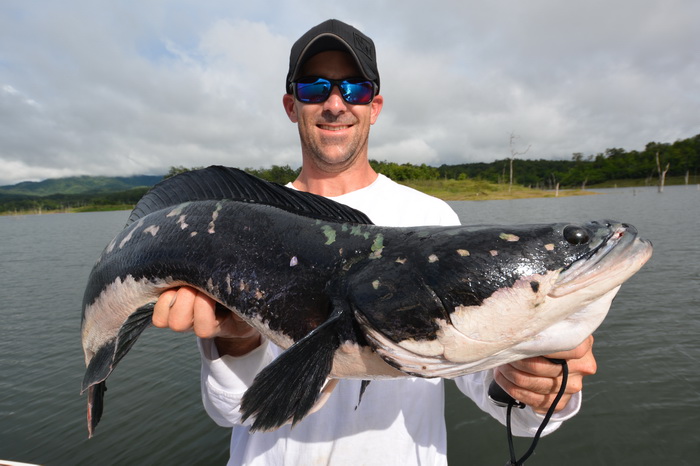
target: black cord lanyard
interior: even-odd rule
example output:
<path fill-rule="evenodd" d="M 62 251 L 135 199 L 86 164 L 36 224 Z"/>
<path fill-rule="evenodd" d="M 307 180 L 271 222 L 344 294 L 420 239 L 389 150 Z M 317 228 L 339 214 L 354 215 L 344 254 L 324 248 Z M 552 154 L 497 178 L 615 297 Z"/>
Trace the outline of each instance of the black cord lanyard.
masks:
<path fill-rule="evenodd" d="M 506 422 L 508 442 L 510 454 L 510 460 L 505 466 L 522 466 L 526 460 L 533 454 L 541 435 L 552 416 L 557 405 L 563 396 L 565 391 L 568 379 L 568 367 L 566 360 L 546 358 L 550 361 L 557 364 L 561 364 L 563 373 L 561 386 L 558 393 L 547 412 L 535 435 L 529 448 L 525 454 L 517 461 L 513 441 L 511 422 L 511 414 L 513 406 L 525 407 L 512 398 L 508 401 L 507 410 Z"/>

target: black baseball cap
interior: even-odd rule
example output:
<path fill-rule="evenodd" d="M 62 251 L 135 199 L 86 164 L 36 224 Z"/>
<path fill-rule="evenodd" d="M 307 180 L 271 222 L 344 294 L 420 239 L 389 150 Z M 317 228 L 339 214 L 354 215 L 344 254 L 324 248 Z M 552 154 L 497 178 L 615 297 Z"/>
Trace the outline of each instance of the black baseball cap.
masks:
<path fill-rule="evenodd" d="M 341 21 L 334 19 L 330 19 L 312 28 L 297 40 L 292 47 L 290 55 L 290 63 L 286 81 L 286 93 L 292 93 L 292 82 L 300 77 L 300 73 L 304 63 L 311 57 L 321 52 L 334 50 L 345 51 L 351 54 L 355 60 L 361 72 L 363 77 L 375 83 L 379 92 L 380 80 L 376 60 L 376 52 L 374 43 L 370 38 L 355 28 Z"/>

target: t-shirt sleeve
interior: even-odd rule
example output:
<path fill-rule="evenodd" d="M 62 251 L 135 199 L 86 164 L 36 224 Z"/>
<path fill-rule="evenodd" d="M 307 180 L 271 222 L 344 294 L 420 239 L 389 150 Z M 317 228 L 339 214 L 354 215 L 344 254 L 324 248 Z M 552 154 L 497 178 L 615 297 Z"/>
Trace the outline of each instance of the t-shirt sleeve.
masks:
<path fill-rule="evenodd" d="M 226 427 L 241 424 L 240 404 L 244 393 L 252 383 L 254 378 L 259 371 L 275 359 L 279 352 L 279 348 L 264 338 L 260 346 L 244 356 L 236 357 L 227 355 L 219 356 L 213 339 L 198 339 L 198 346 L 200 351 L 202 363 L 201 378 L 201 389 L 203 402 L 206 412 L 218 425 Z M 245 424 L 251 424 L 252 420 L 248 419 Z"/>

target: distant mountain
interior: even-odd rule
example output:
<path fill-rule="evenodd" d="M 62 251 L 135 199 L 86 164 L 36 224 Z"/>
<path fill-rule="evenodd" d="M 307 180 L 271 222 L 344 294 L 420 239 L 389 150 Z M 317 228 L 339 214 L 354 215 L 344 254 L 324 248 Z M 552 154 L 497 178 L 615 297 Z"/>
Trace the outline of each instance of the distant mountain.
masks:
<path fill-rule="evenodd" d="M 14 185 L 0 186 L 0 194 L 12 195 L 47 196 L 55 194 L 75 194 L 100 193 L 124 191 L 138 187 L 150 187 L 162 180 L 164 176 L 142 175 L 126 177 L 82 176 L 44 180 L 39 182 L 22 182 Z"/>

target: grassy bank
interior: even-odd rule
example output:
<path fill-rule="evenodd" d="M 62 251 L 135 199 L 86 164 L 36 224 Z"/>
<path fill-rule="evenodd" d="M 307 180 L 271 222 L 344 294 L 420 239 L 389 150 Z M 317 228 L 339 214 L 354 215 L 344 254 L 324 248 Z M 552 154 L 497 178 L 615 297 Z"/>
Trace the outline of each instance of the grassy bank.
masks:
<path fill-rule="evenodd" d="M 636 187 L 654 187 L 658 186 L 658 177 L 652 177 L 654 178 L 640 179 L 627 179 L 611 180 L 590 186 L 591 189 L 600 188 L 613 188 Z M 684 176 L 673 176 L 666 178 L 665 183 L 666 186 L 686 185 L 686 181 Z M 697 185 L 700 181 L 697 176 L 690 176 L 688 182 L 691 185 Z"/>
<path fill-rule="evenodd" d="M 0 212 L 0 216 L 25 215 L 38 215 L 47 214 L 70 213 L 96 212 L 119 211 L 129 211 L 133 209 L 134 205 L 130 204 L 120 204 L 116 205 L 88 205 L 75 208 L 49 209 L 33 209 L 6 211 Z"/>
<path fill-rule="evenodd" d="M 507 184 L 496 184 L 479 180 L 456 180 L 415 180 L 401 183 L 433 196 L 449 201 L 460 200 L 498 200 L 554 197 L 558 194 L 551 190 L 545 190 L 533 189 L 518 185 L 514 185 L 510 190 Z M 583 190 L 559 190 L 558 196 L 586 195 L 595 193 Z"/>
<path fill-rule="evenodd" d="M 532 189 L 515 184 L 510 191 L 507 185 L 490 183 L 485 181 L 469 180 L 415 180 L 401 183 L 428 194 L 448 201 L 461 200 L 497 200 L 535 198 L 555 197 L 555 191 Z M 54 210 L 48 209 L 36 209 L 5 211 L 0 213 L 0 215 L 15 215 L 38 214 L 94 212 L 111 211 L 127 211 L 133 209 L 133 204 L 115 204 L 113 205 L 87 205 L 75 208 L 63 208 Z M 594 194 L 590 191 L 578 190 L 560 190 L 558 196 L 564 196 Z"/>

